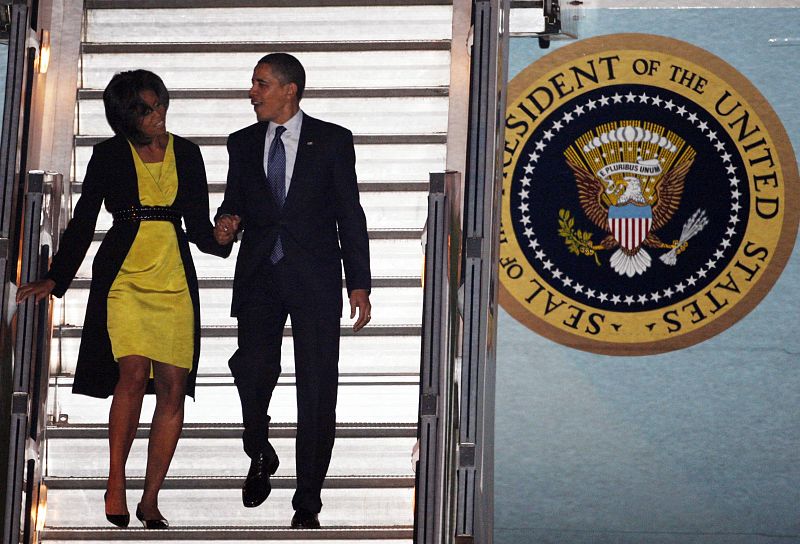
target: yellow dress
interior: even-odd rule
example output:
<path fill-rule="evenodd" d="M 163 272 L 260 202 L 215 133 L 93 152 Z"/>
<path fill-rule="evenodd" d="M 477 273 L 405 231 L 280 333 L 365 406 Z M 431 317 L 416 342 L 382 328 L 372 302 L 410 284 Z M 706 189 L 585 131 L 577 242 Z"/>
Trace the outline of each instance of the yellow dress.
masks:
<path fill-rule="evenodd" d="M 194 312 L 182 261 L 180 256 L 175 227 L 169 221 L 141 221 L 136 237 L 109 292 L 107 304 L 107 326 L 115 360 L 128 355 L 139 355 L 157 361 L 188 369 L 192 368 L 194 345 Z M 139 199 L 142 206 L 171 206 L 177 194 L 178 183 L 173 144 L 173 138 L 170 133 L 164 161 L 160 163 L 144 163 L 131 144 L 138 180 Z"/>

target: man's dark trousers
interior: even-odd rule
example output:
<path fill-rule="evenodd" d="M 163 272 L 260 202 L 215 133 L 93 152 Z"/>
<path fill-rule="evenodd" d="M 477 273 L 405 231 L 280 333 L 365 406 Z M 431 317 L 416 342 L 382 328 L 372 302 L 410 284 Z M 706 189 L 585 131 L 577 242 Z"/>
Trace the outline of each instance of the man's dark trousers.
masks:
<path fill-rule="evenodd" d="M 264 263 L 262 281 L 254 282 L 247 304 L 238 311 L 238 348 L 229 362 L 241 400 L 244 426 L 244 449 L 250 457 L 262 452 L 269 458 L 276 453 L 268 441 L 269 421 L 268 410 L 273 391 L 281 371 L 280 358 L 284 326 L 288 315 L 291 319 L 296 375 L 298 420 L 296 446 L 297 489 L 292 501 L 294 509 L 303 509 L 316 513 L 322 509 L 320 493 L 330 461 L 335 436 L 340 322 L 342 303 L 341 280 L 321 291 L 317 277 L 315 288 L 310 289 L 303 279 L 310 271 L 292 265 L 288 256 L 276 264 Z"/>

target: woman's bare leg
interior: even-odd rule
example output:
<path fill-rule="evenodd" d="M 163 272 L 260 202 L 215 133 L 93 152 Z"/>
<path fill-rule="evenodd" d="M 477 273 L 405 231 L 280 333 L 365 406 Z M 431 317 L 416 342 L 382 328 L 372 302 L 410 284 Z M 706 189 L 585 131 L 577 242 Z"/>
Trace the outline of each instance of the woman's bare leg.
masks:
<path fill-rule="evenodd" d="M 184 411 L 184 402 L 188 370 L 164 363 L 153 362 L 156 396 L 156 406 L 151 428 L 148 447 L 148 455 L 144 489 L 140 505 L 144 518 L 150 520 L 163 518 L 158 508 L 158 495 L 166 475 L 182 430 Z"/>
<path fill-rule="evenodd" d="M 109 415 L 109 449 L 110 453 L 106 503 L 105 508 L 107 514 L 128 514 L 125 491 L 126 487 L 125 465 L 138 427 L 143 398 L 149 377 L 150 360 L 144 356 L 132 355 L 120 358 L 119 363 L 120 377 L 115 389 Z"/>

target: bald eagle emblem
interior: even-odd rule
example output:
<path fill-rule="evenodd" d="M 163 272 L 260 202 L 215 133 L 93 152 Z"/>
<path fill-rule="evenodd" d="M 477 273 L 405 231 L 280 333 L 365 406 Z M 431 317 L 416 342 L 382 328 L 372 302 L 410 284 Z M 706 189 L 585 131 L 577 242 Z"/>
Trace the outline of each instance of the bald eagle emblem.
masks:
<path fill-rule="evenodd" d="M 593 255 L 598 263 L 596 252 L 615 249 L 609 260 L 612 269 L 618 274 L 632 278 L 647 271 L 653 262 L 647 248 L 668 250 L 659 257 L 667 266 L 676 264 L 678 254 L 686 249 L 688 240 L 702 230 L 708 222 L 705 211 L 699 208 L 686 223 L 678 240 L 665 244 L 656 233 L 670 222 L 680 205 L 686 178 L 697 153 L 679 136 L 652 122 L 620 121 L 601 125 L 585 133 L 563 152 L 566 160 L 575 177 L 580 205 L 587 218 L 607 233 L 599 244 L 593 244 L 589 233 L 573 230 L 574 220 L 568 210 L 560 210 L 560 233 L 573 253 Z"/>

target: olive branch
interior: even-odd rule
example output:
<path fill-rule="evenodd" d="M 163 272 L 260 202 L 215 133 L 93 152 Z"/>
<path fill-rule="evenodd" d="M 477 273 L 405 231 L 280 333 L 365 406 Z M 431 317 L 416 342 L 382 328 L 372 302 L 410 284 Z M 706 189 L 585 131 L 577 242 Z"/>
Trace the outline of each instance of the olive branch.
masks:
<path fill-rule="evenodd" d="M 572 254 L 581 255 L 593 256 L 597 265 L 601 266 L 595 247 L 591 240 L 592 235 L 589 231 L 575 230 L 575 221 L 568 209 L 559 209 L 559 227 L 558 234 L 565 239 L 565 243 Z"/>

